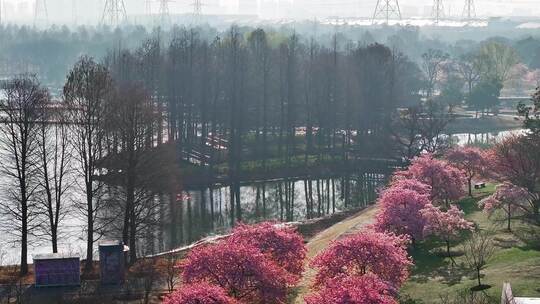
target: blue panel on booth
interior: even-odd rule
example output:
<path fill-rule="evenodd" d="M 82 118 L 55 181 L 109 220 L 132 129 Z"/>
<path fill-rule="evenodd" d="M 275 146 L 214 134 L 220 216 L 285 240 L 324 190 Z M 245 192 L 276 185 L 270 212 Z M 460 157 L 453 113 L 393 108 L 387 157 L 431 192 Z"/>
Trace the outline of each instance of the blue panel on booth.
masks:
<path fill-rule="evenodd" d="M 103 242 L 100 242 L 99 247 L 100 269 L 101 275 L 101 284 L 122 284 L 124 280 L 124 246 L 121 242 L 115 241 L 107 241 Z"/>
<path fill-rule="evenodd" d="M 67 286 L 76 286 L 80 285 L 80 259 L 78 256 L 74 256 L 57 253 L 55 254 L 45 254 L 37 255 L 33 257 L 35 273 L 35 286 L 38 287 Z"/>

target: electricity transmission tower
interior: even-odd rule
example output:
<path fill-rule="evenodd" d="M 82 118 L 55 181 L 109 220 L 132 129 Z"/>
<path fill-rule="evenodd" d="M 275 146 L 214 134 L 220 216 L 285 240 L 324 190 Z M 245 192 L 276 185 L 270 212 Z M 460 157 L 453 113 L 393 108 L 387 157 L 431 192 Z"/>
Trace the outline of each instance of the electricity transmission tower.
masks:
<path fill-rule="evenodd" d="M 387 25 L 391 17 L 401 20 L 401 13 L 399 5 L 398 0 L 378 0 L 373 14 L 372 21 L 374 24 L 376 19 L 385 19 Z"/>
<path fill-rule="evenodd" d="M 202 5 L 202 0 L 194 0 L 193 4 L 192 2 L 193 8 L 193 18 L 195 23 L 197 23 L 200 21 L 202 14 L 202 9 L 203 3 Z"/>
<path fill-rule="evenodd" d="M 444 16 L 444 8 L 442 0 L 434 0 L 433 5 L 432 13 L 432 17 L 435 19 L 435 23 L 438 24 L 441 18 L 442 19 Z"/>
<path fill-rule="evenodd" d="M 470 21 L 471 20 L 475 18 L 476 18 L 476 11 L 475 7 L 474 0 L 465 0 L 465 4 L 462 16 L 465 19 Z"/>
<path fill-rule="evenodd" d="M 47 9 L 46 0 L 37 0 L 35 1 L 34 12 L 34 26 L 39 25 L 39 24 L 46 25 L 48 21 L 48 13 Z"/>
<path fill-rule="evenodd" d="M 127 19 L 127 15 L 125 5 L 123 0 L 106 0 L 104 9 L 101 22 L 102 24 L 106 24 L 112 26 L 116 26 L 118 25 Z"/>
<path fill-rule="evenodd" d="M 159 0 L 159 6 L 160 24 L 161 26 L 165 26 L 169 24 L 170 24 L 171 19 L 169 9 L 169 2 L 173 2 L 173 0 Z"/>

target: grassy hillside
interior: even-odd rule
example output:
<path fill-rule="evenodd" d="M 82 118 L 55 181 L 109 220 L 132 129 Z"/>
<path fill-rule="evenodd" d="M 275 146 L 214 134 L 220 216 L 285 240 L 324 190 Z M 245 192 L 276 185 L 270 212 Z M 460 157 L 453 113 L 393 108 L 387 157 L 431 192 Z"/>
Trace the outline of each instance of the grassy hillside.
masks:
<path fill-rule="evenodd" d="M 484 291 L 490 299 L 490 303 L 499 303 L 503 282 L 511 282 L 515 296 L 540 297 L 540 230 L 536 227 L 529 226 L 517 220 L 513 220 L 513 232 L 506 232 L 504 223 L 497 221 L 498 215 L 490 217 L 477 207 L 477 202 L 495 190 L 492 184 L 485 189 L 474 193 L 474 198 L 463 199 L 459 204 L 466 214 L 467 219 L 473 221 L 482 229 L 492 231 L 497 248 L 495 253 L 483 273 L 482 283 L 491 285 L 493 287 Z M 415 263 L 411 278 L 402 288 L 401 294 L 410 299 L 412 303 L 439 303 L 442 296 L 465 292 L 476 283 L 473 273 L 467 269 L 465 260 L 461 253 L 463 249 L 460 243 L 454 244 L 453 251 L 458 256 L 454 257 L 456 265 L 452 265 L 450 258 L 445 257 L 437 253 L 443 250 L 443 244 L 429 239 L 412 252 Z"/>

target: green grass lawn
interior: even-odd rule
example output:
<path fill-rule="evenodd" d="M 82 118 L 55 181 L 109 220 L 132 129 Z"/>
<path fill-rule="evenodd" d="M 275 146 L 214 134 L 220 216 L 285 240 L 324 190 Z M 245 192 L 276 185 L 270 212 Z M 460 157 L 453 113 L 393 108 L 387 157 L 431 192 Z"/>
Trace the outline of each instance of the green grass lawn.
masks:
<path fill-rule="evenodd" d="M 540 230 L 515 220 L 512 223 L 513 233 L 505 231 L 506 226 L 502 223 L 498 224 L 496 215 L 490 218 L 477 207 L 477 202 L 495 189 L 492 184 L 485 189 L 475 191 L 474 198 L 463 199 L 459 204 L 466 215 L 467 219 L 473 221 L 482 229 L 493 231 L 495 243 L 497 247 L 496 251 L 483 272 L 482 283 L 492 285 L 490 289 L 485 290 L 486 295 L 490 298 L 490 303 L 499 303 L 503 282 L 510 282 L 515 296 L 540 297 L 540 243 Z M 465 292 L 477 284 L 474 274 L 467 269 L 464 257 L 458 254 L 462 251 L 462 246 L 458 241 L 452 248 L 457 255 L 454 259 L 457 265 L 452 266 L 451 259 L 436 253 L 444 250 L 444 244 L 428 239 L 411 252 L 415 264 L 410 278 L 402 288 L 400 292 L 402 296 L 416 301 L 411 303 L 439 303 L 441 296 Z"/>

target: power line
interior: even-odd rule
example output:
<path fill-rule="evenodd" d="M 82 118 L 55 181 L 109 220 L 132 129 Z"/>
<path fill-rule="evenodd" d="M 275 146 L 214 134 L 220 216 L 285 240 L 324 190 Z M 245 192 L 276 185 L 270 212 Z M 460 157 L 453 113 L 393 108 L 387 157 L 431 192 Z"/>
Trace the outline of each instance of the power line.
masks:
<path fill-rule="evenodd" d="M 391 17 L 401 20 L 401 13 L 399 5 L 398 0 L 378 0 L 373 14 L 372 21 L 374 24 L 376 19 L 385 19 L 387 25 Z"/>
<path fill-rule="evenodd" d="M 127 19 L 127 15 L 125 5 L 123 0 L 106 0 L 104 9 L 101 22 L 102 24 L 106 24 L 112 26 L 117 26 L 123 22 Z"/>
<path fill-rule="evenodd" d="M 437 24 L 438 24 L 440 20 L 444 17 L 444 8 L 442 0 L 434 0 L 433 4 L 432 15 L 432 16 Z"/>

